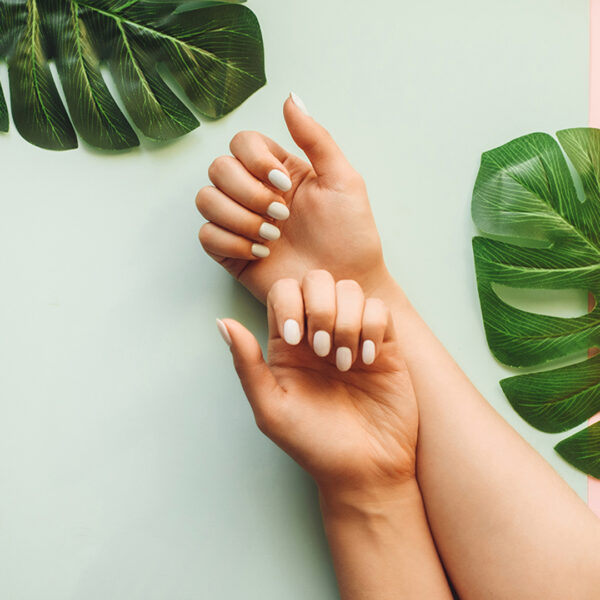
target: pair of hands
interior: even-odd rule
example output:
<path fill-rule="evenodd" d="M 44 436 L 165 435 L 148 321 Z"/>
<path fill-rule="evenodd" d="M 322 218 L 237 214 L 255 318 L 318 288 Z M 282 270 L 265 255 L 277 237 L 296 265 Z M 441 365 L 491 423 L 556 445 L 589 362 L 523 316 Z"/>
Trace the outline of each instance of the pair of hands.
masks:
<path fill-rule="evenodd" d="M 348 162 L 327 131 L 311 118 L 298 98 L 287 99 L 283 110 L 289 131 L 310 162 L 290 154 L 272 140 L 256 132 L 239 132 L 230 143 L 232 155 L 217 158 L 208 169 L 212 185 L 201 189 L 196 200 L 198 209 L 208 221 L 198 234 L 205 251 L 268 306 L 269 341 L 267 366 L 255 337 L 239 323 L 230 319 L 217 322 L 222 335 L 231 348 L 236 368 L 261 430 L 313 475 L 323 493 L 394 488 L 402 480 L 414 478 L 418 412 L 410 378 L 399 351 L 390 311 L 381 300 L 371 296 L 390 283 L 364 182 Z"/>

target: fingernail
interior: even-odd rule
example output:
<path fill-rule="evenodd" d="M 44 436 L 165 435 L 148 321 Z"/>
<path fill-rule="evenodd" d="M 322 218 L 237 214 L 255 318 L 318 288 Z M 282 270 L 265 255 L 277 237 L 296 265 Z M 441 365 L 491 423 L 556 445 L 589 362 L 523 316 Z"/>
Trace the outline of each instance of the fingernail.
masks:
<path fill-rule="evenodd" d="M 286 342 L 291 345 L 297 345 L 300 341 L 300 330 L 298 322 L 292 319 L 289 319 L 284 322 L 283 333 L 283 337 Z"/>
<path fill-rule="evenodd" d="M 267 215 L 277 220 L 286 220 L 290 216 L 290 212 L 286 205 L 282 203 L 278 202 L 272 202 L 267 209 Z"/>
<path fill-rule="evenodd" d="M 271 184 L 278 189 L 284 192 L 289 191 L 292 187 L 292 183 L 290 179 L 286 174 L 281 171 L 277 169 L 272 169 L 268 174 L 268 178 Z"/>
<path fill-rule="evenodd" d="M 280 235 L 280 230 L 276 227 L 269 223 L 265 222 L 261 224 L 259 230 L 259 234 L 262 238 L 267 240 L 272 241 L 279 239 Z"/>
<path fill-rule="evenodd" d="M 260 258 L 265 258 L 269 256 L 270 252 L 269 248 L 261 244 L 254 243 L 251 248 L 251 252 L 255 257 Z"/>
<path fill-rule="evenodd" d="M 351 366 L 352 362 L 352 353 L 350 348 L 346 347 L 338 347 L 336 351 L 336 365 L 339 370 L 344 372 L 349 370 Z"/>
<path fill-rule="evenodd" d="M 313 348 L 316 355 L 320 357 L 324 357 L 328 355 L 330 351 L 331 345 L 331 339 L 329 333 L 323 330 L 319 330 L 315 332 L 313 339 Z"/>
<path fill-rule="evenodd" d="M 369 365 L 373 363 L 375 359 L 375 345 L 373 341 L 369 340 L 365 340 L 363 344 L 362 353 L 362 360 L 364 364 Z"/>
<path fill-rule="evenodd" d="M 310 116 L 305 104 L 299 96 L 293 92 L 291 92 L 290 95 L 291 98 L 294 103 L 305 115 Z"/>
<path fill-rule="evenodd" d="M 226 326 L 224 322 L 220 319 L 216 319 L 217 328 L 223 339 L 227 344 L 229 346 L 231 346 L 232 342 L 230 335 Z"/>

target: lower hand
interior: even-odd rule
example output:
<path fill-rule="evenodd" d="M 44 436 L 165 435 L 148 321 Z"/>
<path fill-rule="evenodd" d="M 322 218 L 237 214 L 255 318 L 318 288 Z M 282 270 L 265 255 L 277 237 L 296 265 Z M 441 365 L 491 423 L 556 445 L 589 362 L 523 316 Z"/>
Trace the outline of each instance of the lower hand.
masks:
<path fill-rule="evenodd" d="M 405 481 L 414 479 L 418 416 L 415 397 L 409 376 L 397 346 L 393 323 L 388 309 L 380 299 L 366 298 L 361 288 L 354 280 L 335 281 L 327 271 L 308 271 L 301 284 L 295 279 L 278 280 L 267 295 L 269 329 L 268 364 L 264 362 L 259 344 L 254 336 L 238 322 L 228 319 L 220 322 L 220 330 L 231 347 L 236 369 L 253 410 L 259 428 L 312 475 L 324 495 L 356 494 L 363 490 L 369 491 L 390 489 Z"/>

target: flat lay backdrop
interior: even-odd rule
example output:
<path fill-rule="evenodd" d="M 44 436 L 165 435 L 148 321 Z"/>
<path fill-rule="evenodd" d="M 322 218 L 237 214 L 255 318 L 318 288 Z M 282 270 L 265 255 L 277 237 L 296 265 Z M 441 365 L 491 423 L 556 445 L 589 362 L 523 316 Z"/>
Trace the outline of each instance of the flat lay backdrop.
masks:
<path fill-rule="evenodd" d="M 481 152 L 526 133 L 588 124 L 588 0 L 424 1 L 302 1 L 251 0 L 248 5 L 258 14 L 264 34 L 268 84 L 225 120 L 205 124 L 183 140 L 168 144 L 149 144 L 125 154 L 107 154 L 84 148 L 60 155 L 25 144 L 14 131 L 0 137 L 0 597 L 7 600 L 303 599 L 334 599 L 337 593 L 312 483 L 296 465 L 258 432 L 214 324 L 215 316 L 235 316 L 265 338 L 264 308 L 203 254 L 196 236 L 202 221 L 193 204 L 196 191 L 207 182 L 206 168 L 214 157 L 227 152 L 228 140 L 240 129 L 259 129 L 291 148 L 280 105 L 291 89 L 302 97 L 312 114 L 328 127 L 366 180 L 390 267 L 425 318 L 496 410 L 540 451 L 583 498 L 587 479 L 561 461 L 552 448 L 559 437 L 536 432 L 512 412 L 497 382 L 511 372 L 494 361 L 485 343 L 474 279 L 471 250 L 470 196 Z M 573 315 L 585 309 L 585 295 L 545 297 L 541 311 Z M 0 82 L 8 88 L 5 64 L 0 64 Z"/>

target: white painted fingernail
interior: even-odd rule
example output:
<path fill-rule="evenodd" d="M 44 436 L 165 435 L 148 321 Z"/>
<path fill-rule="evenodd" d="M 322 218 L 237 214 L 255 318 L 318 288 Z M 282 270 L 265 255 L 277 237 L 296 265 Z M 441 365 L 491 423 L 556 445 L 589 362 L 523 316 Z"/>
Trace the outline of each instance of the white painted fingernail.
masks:
<path fill-rule="evenodd" d="M 338 347 L 336 351 L 336 365 L 339 371 L 347 371 L 350 369 L 352 362 L 352 353 L 350 348 L 346 347 Z"/>
<path fill-rule="evenodd" d="M 286 205 L 282 203 L 278 202 L 272 202 L 267 209 L 267 215 L 277 220 L 286 220 L 290 216 L 290 212 Z"/>
<path fill-rule="evenodd" d="M 369 365 L 373 363 L 375 359 L 375 343 L 371 340 L 365 340 L 363 344 L 362 353 L 362 360 L 364 364 Z"/>
<path fill-rule="evenodd" d="M 279 170 L 273 168 L 268 174 L 268 178 L 271 184 L 278 189 L 284 192 L 289 191 L 292 187 L 292 183 L 290 179 L 286 174 Z"/>
<path fill-rule="evenodd" d="M 291 92 L 290 95 L 294 103 L 305 115 L 310 116 L 305 104 L 299 96 L 293 92 Z"/>
<path fill-rule="evenodd" d="M 280 235 L 280 230 L 275 226 L 269 223 L 265 222 L 261 224 L 259 230 L 259 234 L 262 238 L 267 240 L 272 241 L 279 239 Z"/>
<path fill-rule="evenodd" d="M 265 246 L 260 244 L 254 243 L 251 248 L 251 252 L 255 257 L 260 258 L 265 258 L 269 256 L 270 252 L 269 248 Z"/>
<path fill-rule="evenodd" d="M 331 345 L 331 338 L 328 332 L 323 330 L 319 330 L 315 332 L 313 339 L 313 348 L 316 355 L 320 357 L 324 357 L 328 355 L 330 351 Z"/>
<path fill-rule="evenodd" d="M 216 319 L 217 328 L 223 339 L 227 344 L 229 346 L 231 346 L 232 342 L 232 340 L 225 324 L 222 320 L 218 319 Z"/>
<path fill-rule="evenodd" d="M 289 319 L 284 322 L 283 333 L 283 337 L 286 342 L 291 345 L 297 345 L 300 341 L 300 330 L 298 322 L 292 319 Z"/>

